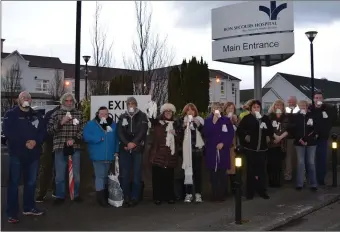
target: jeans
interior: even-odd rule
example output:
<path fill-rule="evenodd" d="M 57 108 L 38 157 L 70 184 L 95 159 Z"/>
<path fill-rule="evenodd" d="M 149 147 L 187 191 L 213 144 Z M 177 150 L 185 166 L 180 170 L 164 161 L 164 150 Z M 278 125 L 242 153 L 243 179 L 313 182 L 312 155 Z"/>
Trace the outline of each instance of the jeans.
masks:
<path fill-rule="evenodd" d="M 107 184 L 108 180 L 108 174 L 110 166 L 110 161 L 93 161 L 93 164 L 95 176 L 95 185 L 96 191 L 102 191 L 104 188 L 105 190 L 105 185 Z"/>
<path fill-rule="evenodd" d="M 328 143 L 327 139 L 320 139 L 316 147 L 316 176 L 317 180 L 320 185 L 324 185 L 325 184 L 326 168 L 327 157 Z"/>
<path fill-rule="evenodd" d="M 316 174 L 315 162 L 316 146 L 296 146 L 297 158 L 298 163 L 297 168 L 297 187 L 303 187 L 305 173 L 305 169 L 306 165 L 305 166 L 305 161 L 307 161 L 308 173 L 308 179 L 310 187 L 317 187 Z"/>
<path fill-rule="evenodd" d="M 68 161 L 69 157 L 64 155 L 63 150 L 59 150 L 55 151 L 55 169 L 56 175 L 55 179 L 56 189 L 56 198 L 64 199 L 65 197 L 65 172 L 66 168 L 68 165 Z M 80 151 L 76 150 L 72 157 L 73 174 L 74 182 L 74 196 L 75 198 L 79 196 L 80 174 Z"/>
<path fill-rule="evenodd" d="M 9 178 L 7 192 L 7 217 L 16 217 L 18 213 L 19 209 L 18 194 L 18 188 L 20 180 L 21 174 L 23 172 L 24 181 L 23 204 L 23 212 L 31 211 L 35 206 L 35 198 L 34 200 L 35 193 L 36 183 L 39 166 L 39 160 L 28 160 L 26 154 L 21 157 L 15 156 L 10 155 L 9 160 Z"/>
<path fill-rule="evenodd" d="M 142 153 L 140 152 L 130 152 L 124 150 L 120 152 L 119 159 L 120 171 L 121 185 L 124 195 L 124 199 L 130 198 L 134 200 L 139 200 L 140 198 L 141 187 L 142 163 Z M 131 175 L 131 171 L 133 171 L 133 177 L 132 192 L 130 186 Z"/>

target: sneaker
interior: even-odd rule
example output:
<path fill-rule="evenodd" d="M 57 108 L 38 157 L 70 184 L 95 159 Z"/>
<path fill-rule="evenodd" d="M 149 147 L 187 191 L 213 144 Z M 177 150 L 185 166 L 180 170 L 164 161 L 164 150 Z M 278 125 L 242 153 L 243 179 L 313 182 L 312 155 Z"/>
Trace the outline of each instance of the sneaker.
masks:
<path fill-rule="evenodd" d="M 56 195 L 54 191 L 52 193 L 52 197 L 55 198 L 56 198 Z"/>
<path fill-rule="evenodd" d="M 15 224 L 19 222 L 19 219 L 18 219 L 14 217 L 9 217 L 8 220 L 9 223 Z"/>
<path fill-rule="evenodd" d="M 24 211 L 23 214 L 27 216 L 28 216 L 28 215 L 39 216 L 44 214 L 44 212 L 36 208 L 31 209 L 33 210 L 28 211 Z"/>
<path fill-rule="evenodd" d="M 195 202 L 198 203 L 202 203 L 203 202 L 201 194 L 197 193 L 195 195 Z"/>
<path fill-rule="evenodd" d="M 193 199 L 193 198 L 192 194 L 186 194 L 184 201 L 186 203 L 191 203 Z"/>
<path fill-rule="evenodd" d="M 66 200 L 61 198 L 57 198 L 55 199 L 53 204 L 56 205 L 60 205 L 64 203 L 65 201 Z"/>
<path fill-rule="evenodd" d="M 36 198 L 36 202 L 39 203 L 41 203 L 45 201 L 43 200 L 47 197 L 45 196 L 39 196 Z"/>

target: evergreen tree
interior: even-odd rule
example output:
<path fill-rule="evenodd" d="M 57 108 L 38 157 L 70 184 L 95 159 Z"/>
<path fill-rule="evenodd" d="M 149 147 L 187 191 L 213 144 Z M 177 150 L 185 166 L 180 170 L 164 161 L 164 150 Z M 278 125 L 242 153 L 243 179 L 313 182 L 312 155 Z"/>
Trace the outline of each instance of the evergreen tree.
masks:
<path fill-rule="evenodd" d="M 109 90 L 110 95 L 133 95 L 133 85 L 132 76 L 119 76 L 115 77 L 110 81 Z"/>
<path fill-rule="evenodd" d="M 176 108 L 181 106 L 183 101 L 181 98 L 182 93 L 181 82 L 181 74 L 180 70 L 178 66 L 176 66 L 172 68 L 169 73 L 168 88 L 168 101 L 176 106 Z"/>

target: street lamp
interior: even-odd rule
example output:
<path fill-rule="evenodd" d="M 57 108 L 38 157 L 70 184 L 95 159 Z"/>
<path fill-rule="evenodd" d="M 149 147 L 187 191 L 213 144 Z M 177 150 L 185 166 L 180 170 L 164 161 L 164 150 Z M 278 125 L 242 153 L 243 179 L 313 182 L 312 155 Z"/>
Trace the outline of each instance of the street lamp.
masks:
<path fill-rule="evenodd" d="M 332 141 L 332 171 L 333 181 L 332 185 L 333 187 L 337 187 L 337 158 L 338 144 L 337 140 L 338 138 L 338 134 L 334 133 L 331 135 Z"/>
<path fill-rule="evenodd" d="M 313 45 L 313 41 L 315 38 L 318 32 L 316 31 L 309 31 L 305 33 L 310 42 L 310 54 L 311 72 L 311 80 L 312 96 L 311 95 L 312 102 L 313 107 L 314 105 L 314 90 L 315 92 L 314 83 L 314 60 Z"/>
<path fill-rule="evenodd" d="M 88 61 L 90 60 L 91 56 L 85 56 L 87 55 L 83 56 L 83 58 L 85 62 L 85 97 L 87 101 L 87 95 L 88 97 L 87 93 L 88 87 L 87 89 L 88 74 Z"/>

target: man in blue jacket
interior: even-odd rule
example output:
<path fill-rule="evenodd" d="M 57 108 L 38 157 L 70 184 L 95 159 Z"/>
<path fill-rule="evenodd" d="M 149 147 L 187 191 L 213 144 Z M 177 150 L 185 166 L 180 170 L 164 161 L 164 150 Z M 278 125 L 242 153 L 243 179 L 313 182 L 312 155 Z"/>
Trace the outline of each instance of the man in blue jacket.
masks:
<path fill-rule="evenodd" d="M 23 207 L 23 215 L 34 215 L 38 216 L 43 214 L 43 211 L 41 211 L 35 207 L 35 195 L 36 179 L 39 167 L 39 159 L 41 151 L 41 147 L 46 133 L 46 125 L 44 122 L 42 117 L 30 107 L 31 97 L 28 92 L 25 91 L 19 94 L 18 105 L 5 113 L 3 124 L 3 130 L 5 135 L 8 139 L 9 161 L 9 178 L 7 192 L 7 210 L 8 222 L 13 223 L 19 222 L 18 217 L 19 206 L 18 199 L 18 190 L 21 174 L 23 174 L 24 180 Z"/>

